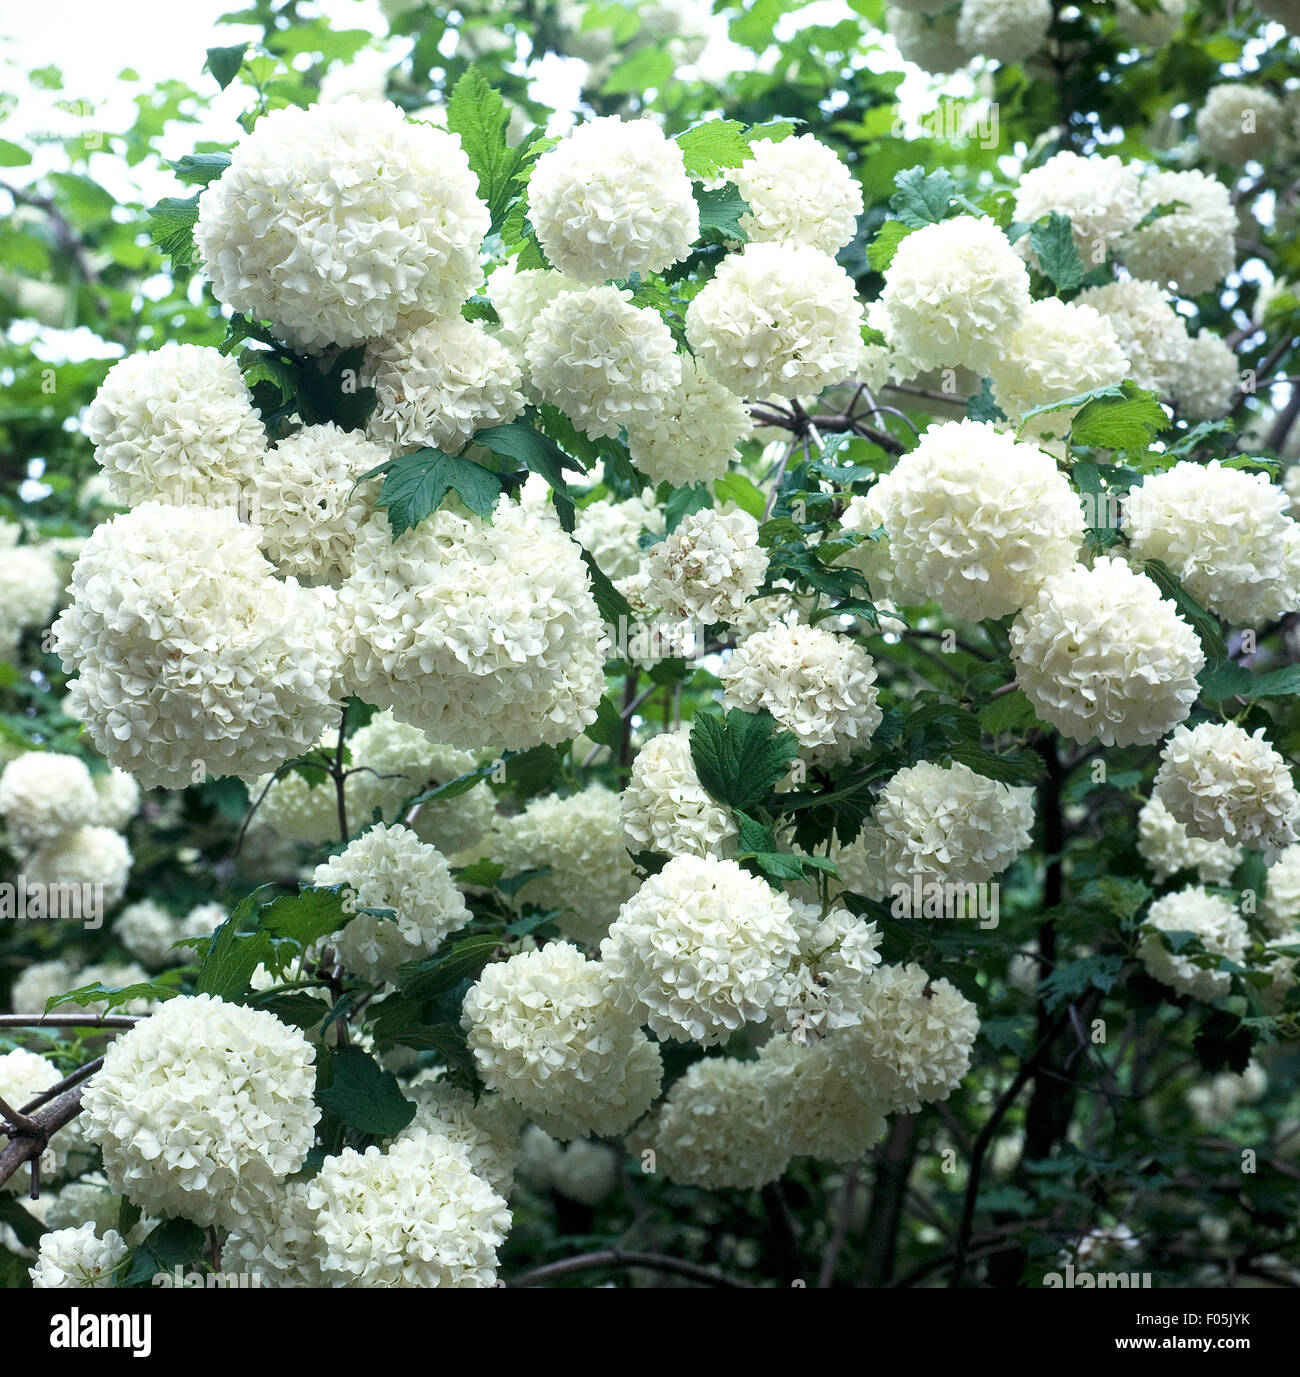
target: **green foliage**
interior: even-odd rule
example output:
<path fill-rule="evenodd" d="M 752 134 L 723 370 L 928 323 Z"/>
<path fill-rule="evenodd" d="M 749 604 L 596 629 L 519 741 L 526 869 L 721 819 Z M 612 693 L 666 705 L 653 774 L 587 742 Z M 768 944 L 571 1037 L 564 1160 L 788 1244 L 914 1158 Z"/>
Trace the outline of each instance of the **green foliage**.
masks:
<path fill-rule="evenodd" d="M 701 714 L 693 721 L 690 734 L 692 758 L 701 784 L 718 801 L 740 810 L 747 810 L 764 801 L 787 773 L 798 752 L 797 741 L 791 733 L 780 731 L 769 714 L 731 710 L 719 715 Z"/>
<path fill-rule="evenodd" d="M 327 1083 L 318 1093 L 319 1104 L 349 1129 L 368 1136 L 387 1138 L 402 1131 L 415 1116 L 416 1106 L 402 1095 L 397 1079 L 391 1072 L 383 1070 L 371 1055 L 356 1046 L 344 1046 L 331 1051 L 327 1061 Z"/>
<path fill-rule="evenodd" d="M 392 534 L 395 540 L 420 523 L 441 505 L 447 494 L 453 490 L 469 510 L 489 522 L 502 489 L 500 476 L 469 458 L 448 455 L 433 447 L 426 447 L 391 461 L 384 469 L 384 482 L 375 505 L 386 509 Z"/>

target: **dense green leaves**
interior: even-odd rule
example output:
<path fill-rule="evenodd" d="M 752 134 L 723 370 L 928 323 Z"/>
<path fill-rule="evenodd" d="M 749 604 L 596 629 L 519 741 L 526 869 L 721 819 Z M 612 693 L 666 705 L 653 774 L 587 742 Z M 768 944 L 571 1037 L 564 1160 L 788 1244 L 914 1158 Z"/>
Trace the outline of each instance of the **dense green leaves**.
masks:
<path fill-rule="evenodd" d="M 718 801 L 740 810 L 750 809 L 765 800 L 788 772 L 798 753 L 798 743 L 791 733 L 779 731 L 770 715 L 731 710 L 720 715 L 704 714 L 697 716 L 691 726 L 690 739 L 693 762 L 702 785 Z"/>

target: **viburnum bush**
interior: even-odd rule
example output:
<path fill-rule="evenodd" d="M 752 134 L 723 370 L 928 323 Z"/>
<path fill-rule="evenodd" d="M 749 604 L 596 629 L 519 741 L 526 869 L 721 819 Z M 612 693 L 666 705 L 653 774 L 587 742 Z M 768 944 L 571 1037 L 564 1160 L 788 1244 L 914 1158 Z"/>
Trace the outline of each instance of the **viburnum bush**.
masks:
<path fill-rule="evenodd" d="M 148 1287 L 177 1267 L 298 1289 L 578 1284 L 1037 1286 L 1058 1267 L 1141 1270 L 1165 1285 L 1300 1284 L 1291 1164 L 1300 1149 L 1300 799 L 1294 777 L 1300 743 L 1300 299 L 1293 289 L 1300 107 L 1291 14 L 1163 5 L 898 4 L 885 22 L 905 60 L 964 81 L 965 98 L 902 106 L 874 0 L 823 26 L 781 3 L 694 14 L 685 4 L 448 8 L 392 3 L 382 46 L 263 2 L 262 41 L 209 49 L 208 70 L 227 96 L 248 95 L 239 141 L 170 160 L 186 194 L 117 206 L 82 164 L 6 188 L 20 215 L 0 243 L 15 475 L 0 527 L 0 785 L 9 1015 L 0 1016 L 1 1272 L 6 1285 Z M 38 397 L 37 287 L 64 292 L 66 324 L 93 322 L 111 348 Z M 548 53 L 584 61 L 578 110 L 547 110 L 536 77 Z M 95 157 L 154 160 L 162 122 L 110 138 Z M 708 39 L 726 28 L 754 60 L 720 71 Z"/>

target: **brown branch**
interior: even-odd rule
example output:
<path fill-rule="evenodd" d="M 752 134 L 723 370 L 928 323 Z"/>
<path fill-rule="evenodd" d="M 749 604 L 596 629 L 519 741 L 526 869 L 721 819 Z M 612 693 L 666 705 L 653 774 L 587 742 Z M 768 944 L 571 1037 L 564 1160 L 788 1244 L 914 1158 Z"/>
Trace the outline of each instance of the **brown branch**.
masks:
<path fill-rule="evenodd" d="M 47 1027 L 52 1028 L 100 1027 L 107 1028 L 131 1028 L 142 1016 L 103 1014 L 15 1014 L 0 1015 L 0 1028 L 35 1029 Z"/>
<path fill-rule="evenodd" d="M 613 1248 L 566 1259 L 534 1268 L 506 1284 L 512 1289 L 522 1289 L 576 1272 L 606 1268 L 642 1267 L 683 1276 L 704 1284 L 729 1289 L 750 1289 L 750 1284 L 687 1261 L 652 1252 L 626 1251 Z"/>
<path fill-rule="evenodd" d="M 8 1181 L 24 1164 L 37 1161 L 51 1136 L 68 1123 L 80 1112 L 84 1084 L 80 1084 L 66 1091 L 35 1116 L 31 1129 L 21 1129 L 11 1135 L 11 1140 L 0 1155 L 0 1186 Z M 38 1188 L 35 1166 L 33 1172 L 33 1192 Z"/>

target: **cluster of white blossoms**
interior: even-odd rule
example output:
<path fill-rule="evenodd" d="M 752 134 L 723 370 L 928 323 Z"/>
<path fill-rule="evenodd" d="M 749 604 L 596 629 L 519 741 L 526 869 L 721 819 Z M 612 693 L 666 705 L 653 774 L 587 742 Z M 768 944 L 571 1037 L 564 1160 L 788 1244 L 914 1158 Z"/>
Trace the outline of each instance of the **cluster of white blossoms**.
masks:
<path fill-rule="evenodd" d="M 875 487 L 876 501 L 888 539 L 890 560 L 908 570 L 908 581 L 927 598 L 936 598 L 951 615 L 975 620 L 1005 616 L 1032 601 L 1045 581 L 1072 568 L 1083 539 L 1083 513 L 1079 500 L 1048 454 L 984 423 L 967 420 L 931 426 L 917 443 Z"/>
<path fill-rule="evenodd" d="M 1108 320 L 1129 363 L 1126 376 L 1142 388 L 1154 391 L 1162 397 L 1171 395 L 1187 368 L 1190 343 L 1184 319 L 1173 309 L 1163 292 L 1155 283 L 1134 279 L 1089 288 L 1078 296 L 1078 303 L 1092 308 Z"/>
<path fill-rule="evenodd" d="M 132 865 L 132 856 L 127 838 L 113 828 L 100 825 L 81 825 L 59 833 L 24 853 L 22 857 L 23 870 L 29 882 L 39 882 L 53 891 L 63 886 L 77 887 L 82 895 L 97 894 L 103 907 L 112 907 L 123 896 Z"/>
<path fill-rule="evenodd" d="M 638 1021 L 614 1002 L 612 973 L 604 964 L 586 959 L 578 948 L 562 941 L 489 965 L 465 997 L 461 1019 L 483 1083 L 515 1103 L 552 1136 L 566 1140 L 590 1135 L 611 1136 L 621 1133 L 645 1113 L 659 1092 L 663 1066 L 657 1046 L 644 1034 Z"/>
<path fill-rule="evenodd" d="M 0 519 L 0 657 L 7 658 L 16 651 L 26 631 L 46 626 L 57 610 L 64 581 L 51 541 L 18 543 L 23 530 L 19 524 Z"/>
<path fill-rule="evenodd" d="M 1241 1105 L 1251 1103 L 1259 1099 L 1267 1088 L 1268 1078 L 1265 1069 L 1255 1061 L 1251 1061 L 1242 1073 L 1221 1072 L 1204 1083 L 1190 1087 L 1185 1094 L 1186 1103 L 1203 1128 L 1216 1128 L 1227 1122 Z"/>
<path fill-rule="evenodd" d="M 627 430 L 628 452 L 635 466 L 655 483 L 667 482 L 676 487 L 715 480 L 724 476 L 740 442 L 749 434 L 752 425 L 741 398 L 706 373 L 695 358 L 688 355 L 681 357 L 681 379 L 654 417 L 636 417 Z"/>
<path fill-rule="evenodd" d="M 1206 661 L 1196 633 L 1150 579 L 1119 559 L 1102 556 L 1090 568 L 1080 565 L 1044 582 L 1037 599 L 1022 610 L 1011 627 L 1011 652 L 1018 682 L 1040 718 L 1072 740 L 1085 743 L 1095 738 L 1105 745 L 1155 744 L 1187 716 L 1200 693 L 1197 677 Z"/>
<path fill-rule="evenodd" d="M 117 769 L 94 776 L 81 758 L 52 751 L 28 751 L 11 758 L 0 773 L 0 816 L 12 841 L 23 847 L 38 847 L 66 834 L 84 826 L 123 827 L 135 813 L 141 792 L 132 777 Z"/>
<path fill-rule="evenodd" d="M 1138 815 L 1137 850 L 1158 881 L 1165 881 L 1181 870 L 1195 870 L 1204 885 L 1227 885 L 1244 854 L 1241 848 L 1220 840 L 1213 841 L 1191 836 L 1184 825 L 1175 818 L 1158 795 L 1153 795 L 1143 806 Z M 1260 904 L 1262 913 L 1267 904 L 1266 900 Z"/>
<path fill-rule="evenodd" d="M 1192 887 L 1157 899 L 1151 906 L 1144 921 L 1138 953 L 1149 975 L 1179 993 L 1208 1001 L 1229 993 L 1232 974 L 1218 969 L 1217 959 L 1204 966 L 1193 953 L 1169 949 L 1162 933 L 1193 933 L 1207 956 L 1237 963 L 1243 963 L 1250 940 L 1246 923 L 1229 901 L 1200 887 Z"/>
<path fill-rule="evenodd" d="M 403 1096 L 416 1105 L 416 1115 L 401 1137 L 420 1131 L 442 1134 L 465 1150 L 474 1171 L 504 1198 L 509 1198 L 521 1158 L 520 1129 L 523 1116 L 518 1107 L 496 1092 L 483 1092 L 476 1101 L 470 1091 L 449 1084 L 435 1072 L 419 1073 L 403 1086 Z"/>
<path fill-rule="evenodd" d="M 1193 728 L 1181 726 L 1165 741 L 1153 789 L 1174 819 L 1183 824 L 1190 836 L 1264 851 L 1267 858 L 1297 841 L 1296 826 L 1300 819 L 1300 800 L 1284 758 L 1269 744 L 1261 727 L 1252 735 L 1236 724 L 1205 722 Z"/>
<path fill-rule="evenodd" d="M 85 722 L 96 747 L 113 763 L 131 772 L 143 786 L 186 787 L 197 770 L 252 779 L 312 746 L 335 713 L 339 652 L 324 599 L 291 579 L 280 581 L 258 547 L 258 533 L 228 507 L 173 506 L 150 501 L 95 528 L 72 574 L 74 599 L 55 624 L 56 650 L 76 677 L 70 684 L 70 709 Z"/>
<path fill-rule="evenodd" d="M 1174 381 L 1172 395 L 1180 413 L 1192 421 L 1210 420 L 1224 416 L 1229 410 L 1237 390 L 1244 382 L 1240 362 L 1230 346 L 1212 331 L 1202 329 L 1188 341 L 1187 366 Z"/>
<path fill-rule="evenodd" d="M 1064 150 L 1021 174 L 1015 192 L 1015 219 L 1029 225 L 1056 212 L 1069 218 L 1077 250 L 1083 263 L 1089 266 L 1104 262 L 1108 254 L 1141 219 L 1140 184 L 1136 171 L 1117 157 L 1084 156 Z M 1033 253 L 1027 236 L 1018 241 L 1026 253 Z"/>
<path fill-rule="evenodd" d="M 957 37 L 957 14 L 952 12 L 930 13 L 918 12 L 899 5 L 887 5 L 886 10 L 887 27 L 904 59 L 935 75 L 945 75 L 964 69 L 973 58 Z"/>
<path fill-rule="evenodd" d="M 52 1062 L 32 1051 L 19 1047 L 0 1055 L 0 1097 L 20 1113 L 28 1103 L 61 1081 L 60 1073 Z M 41 1179 L 47 1182 L 59 1175 L 66 1167 L 69 1146 L 66 1134 L 55 1134 L 40 1154 L 39 1169 Z M 0 1189 L 7 1194 L 23 1193 L 30 1185 L 30 1167 L 24 1163 Z"/>
<path fill-rule="evenodd" d="M 1283 102 L 1266 87 L 1244 82 L 1227 82 L 1210 87 L 1194 121 L 1197 140 L 1208 156 L 1238 169 L 1246 162 L 1266 156 L 1286 125 L 1286 110 Z"/>
<path fill-rule="evenodd" d="M 1266 476 L 1223 467 L 1217 459 L 1205 464 L 1185 460 L 1146 480 L 1123 504 L 1122 512 L 1130 548 L 1138 559 L 1158 559 L 1169 566 L 1194 599 L 1239 627 L 1255 627 L 1300 607 L 1300 524 L 1289 514 L 1287 498 Z"/>
<path fill-rule="evenodd" d="M 1167 43 L 1179 29 L 1186 9 L 1186 0 L 1155 0 L 1150 9 L 1141 8 L 1135 0 L 1116 0 L 1116 20 L 1124 34 L 1134 43 L 1144 47 L 1160 47 Z"/>
<path fill-rule="evenodd" d="M 883 718 L 877 702 L 876 673 L 872 659 L 855 641 L 822 629 L 793 622 L 779 622 L 748 637 L 736 648 L 721 670 L 724 706 L 749 712 L 768 711 L 781 728 L 794 733 L 805 761 L 812 764 L 832 764 L 848 760 L 855 750 L 864 749 Z"/>
<path fill-rule="evenodd" d="M 233 1227 L 284 1178 L 301 1167 L 312 1145 L 320 1110 L 314 1100 L 316 1073 L 314 1050 L 302 1032 L 268 1013 L 230 1004 L 207 994 L 173 998 L 115 1040 L 83 1095 L 82 1117 L 87 1138 L 102 1149 L 104 1172 L 114 1189 L 151 1214 L 187 1219 L 201 1226 Z"/>
<path fill-rule="evenodd" d="M 659 1038 L 713 1045 L 725 1041 L 743 1024 L 767 1019 L 800 948 L 790 901 L 732 860 L 690 855 L 673 857 L 658 874 L 650 876 L 624 906 L 601 946 L 601 960 L 611 982 L 612 997 L 638 1022 L 645 1022 Z"/>
<path fill-rule="evenodd" d="M 733 182 L 750 209 L 738 222 L 751 241 L 802 244 L 832 255 L 850 242 L 863 209 L 862 187 L 833 151 L 809 134 L 778 140 L 761 139 L 751 143 L 751 157 L 734 172 Z"/>
<path fill-rule="evenodd" d="M 798 934 L 799 950 L 775 1000 L 773 1028 L 790 1034 L 797 1043 L 820 1039 L 832 1030 L 860 1023 L 869 983 L 882 958 L 878 950 L 883 939 L 875 924 L 866 922 L 840 907 L 824 913 L 819 905 L 792 898 L 791 919 Z"/>
<path fill-rule="evenodd" d="M 1259 904 L 1259 914 L 1272 937 L 1288 937 L 1300 924 L 1300 845 L 1292 845 L 1285 848 L 1268 869 L 1264 891 Z"/>
<path fill-rule="evenodd" d="M 1134 276 L 1162 284 L 1171 283 L 1181 295 L 1197 296 L 1214 288 L 1235 268 L 1237 217 L 1228 188 L 1216 179 L 1197 170 L 1153 172 L 1142 183 L 1142 215 L 1174 203 L 1176 208 L 1137 228 L 1125 239 L 1122 252 L 1124 264 Z"/>
<path fill-rule="evenodd" d="M 330 345 L 350 346 L 389 334 L 402 316 L 422 311 L 435 318 L 454 316 L 483 281 L 478 251 L 490 222 L 458 136 L 408 118 L 393 104 L 352 98 L 302 109 L 290 106 L 269 112 L 234 150 L 231 165 L 200 197 L 195 239 L 201 264 L 219 300 L 254 319 L 272 322 L 280 335 L 297 348 L 318 351 Z"/>
<path fill-rule="evenodd" d="M 613 1191 L 618 1182 L 621 1164 L 619 1154 L 608 1145 L 588 1139 L 578 1139 L 566 1145 L 558 1142 L 535 1125 L 529 1125 L 523 1133 L 522 1158 L 519 1173 L 535 1190 L 547 1190 L 592 1208 Z"/>
<path fill-rule="evenodd" d="M 532 878 L 518 892 L 518 901 L 534 904 L 545 910 L 560 910 L 556 924 L 568 935 L 590 947 L 598 946 L 623 904 L 635 891 L 638 883 L 625 847 L 619 796 L 601 784 L 593 784 L 567 798 L 552 794 L 534 798 L 520 814 L 499 819 L 487 844 L 491 859 L 504 865 L 507 878 L 531 869 L 549 869 L 549 873 Z"/>
<path fill-rule="evenodd" d="M 358 534 L 354 571 L 338 599 L 347 637 L 346 677 L 351 691 L 440 739 L 513 749 L 567 741 L 592 722 L 603 687 L 603 630 L 579 547 L 549 518 L 502 498 L 491 523 L 444 508 L 395 540 L 384 515 L 373 516 Z"/>
<path fill-rule="evenodd" d="M 665 520 L 664 512 L 646 495 L 638 495 L 622 501 L 597 500 L 580 509 L 576 515 L 573 536 L 609 578 L 619 580 L 636 574 L 642 565 L 641 535 L 643 531 L 662 532 Z"/>
<path fill-rule="evenodd" d="M 737 835 L 737 827 L 729 811 L 715 802 L 701 784 L 692 758 L 689 728 L 654 736 L 641 747 L 633 762 L 629 781 L 618 799 L 626 846 L 630 851 L 648 851 L 671 857 L 681 855 L 721 855 Z"/>
<path fill-rule="evenodd" d="M 851 1054 L 838 1033 L 833 1032 L 819 1041 L 806 1041 L 787 1034 L 771 1037 L 760 1050 L 760 1065 L 768 1072 L 777 1101 L 779 1132 L 788 1153 L 827 1162 L 846 1163 L 856 1161 L 882 1137 L 886 1129 L 885 1110 L 877 1093 L 870 1065 Z"/>
<path fill-rule="evenodd" d="M 400 965 L 432 953 L 444 938 L 467 924 L 471 916 L 461 893 L 453 881 L 446 858 L 404 826 L 379 824 L 364 832 L 336 856 L 316 867 L 311 883 L 319 887 L 345 885 L 350 892 L 345 908 L 351 907 L 355 914 L 331 940 L 341 964 L 356 974 L 373 981 L 393 980 Z"/>
<path fill-rule="evenodd" d="M 1044 44 L 1053 15 L 1051 0 L 962 0 L 957 29 L 959 41 L 971 54 L 984 56 L 1004 64 L 1018 62 L 1032 55 Z"/>
<path fill-rule="evenodd" d="M 36 1289 L 83 1289 L 112 1287 L 116 1284 L 115 1273 L 128 1256 L 128 1244 L 115 1229 L 108 1228 L 100 1235 L 92 1222 L 74 1227 L 52 1229 L 40 1237 L 36 1264 L 29 1269 L 32 1287 Z"/>
<path fill-rule="evenodd" d="M 672 533 L 650 548 L 646 556 L 647 598 L 674 619 L 695 621 L 704 627 L 731 622 L 762 585 L 768 564 L 767 552 L 759 545 L 759 522 L 741 509 L 724 512 L 708 508 L 686 516 Z"/>

